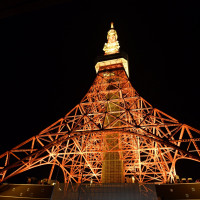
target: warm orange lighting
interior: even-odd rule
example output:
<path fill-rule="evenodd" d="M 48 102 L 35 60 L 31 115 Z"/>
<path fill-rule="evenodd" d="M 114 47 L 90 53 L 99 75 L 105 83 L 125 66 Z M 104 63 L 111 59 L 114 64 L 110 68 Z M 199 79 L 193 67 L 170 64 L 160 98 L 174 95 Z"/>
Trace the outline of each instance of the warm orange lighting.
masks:
<path fill-rule="evenodd" d="M 108 32 L 107 37 L 108 42 L 106 43 L 105 44 L 103 50 L 105 51 L 105 55 L 119 53 L 119 47 L 120 49 L 119 42 L 117 40 L 118 36 L 116 30 L 114 28 L 113 21 L 111 24 L 111 28 Z"/>
<path fill-rule="evenodd" d="M 97 75 L 89 90 L 80 102 L 62 118 L 57 121 L 42 131 L 37 135 L 32 137 L 8 151 L 0 155 L 0 183 L 13 176 L 36 167 L 47 165 L 52 165 L 51 170 L 49 170 L 49 180 L 52 178 L 56 170 L 56 166 L 60 167 L 63 173 L 65 183 L 73 182 L 78 183 L 84 182 L 91 183 L 110 183 L 123 182 L 127 179 L 129 181 L 142 183 L 155 182 L 163 183 L 176 181 L 177 177 L 175 167 L 176 161 L 180 159 L 190 159 L 200 162 L 200 131 L 185 124 L 180 123 L 179 121 L 156 108 L 155 108 L 137 93 L 128 77 L 128 61 L 118 55 L 105 57 L 116 57 L 111 60 L 106 59 L 97 63 L 95 67 Z M 105 54 L 117 53 L 119 49 L 116 32 L 112 23 L 111 29 L 108 33 L 108 42 L 105 46 Z"/>

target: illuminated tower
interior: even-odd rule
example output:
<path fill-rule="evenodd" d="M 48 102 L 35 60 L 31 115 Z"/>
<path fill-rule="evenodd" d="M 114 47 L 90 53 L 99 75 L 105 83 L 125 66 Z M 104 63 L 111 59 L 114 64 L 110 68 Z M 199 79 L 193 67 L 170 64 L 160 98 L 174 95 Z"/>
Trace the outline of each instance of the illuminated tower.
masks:
<path fill-rule="evenodd" d="M 87 93 L 80 102 L 69 112 L 63 117 L 42 131 L 40 133 L 1 155 L 0 156 L 0 180 L 1 182 L 11 177 L 28 170 L 45 165 L 51 165 L 51 169 L 49 173 L 49 179 L 51 179 L 54 172 L 55 166 L 59 166 L 63 173 L 65 183 L 72 182 L 78 183 L 92 181 L 96 183 L 119 183 L 128 182 L 133 179 L 138 182 L 142 183 L 149 182 L 155 182 L 164 183 L 168 181 L 173 182 L 176 174 L 175 166 L 177 159 L 191 159 L 200 162 L 200 131 L 180 122 L 167 114 L 155 108 L 139 95 L 133 87 L 129 80 L 128 62 L 126 54 L 119 53 L 119 43 L 117 40 L 117 33 L 112 23 L 111 28 L 108 32 L 108 41 L 104 46 L 105 55 L 98 58 L 95 67 L 97 75 L 92 85 Z"/>

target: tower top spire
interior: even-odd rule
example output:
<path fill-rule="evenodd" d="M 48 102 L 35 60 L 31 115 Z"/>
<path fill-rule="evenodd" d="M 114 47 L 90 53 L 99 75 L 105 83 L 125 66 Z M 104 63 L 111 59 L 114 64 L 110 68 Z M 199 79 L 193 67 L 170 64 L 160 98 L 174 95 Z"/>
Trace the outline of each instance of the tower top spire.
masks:
<path fill-rule="evenodd" d="M 99 73 L 98 72 L 109 68 L 109 66 L 113 65 L 118 64 L 123 66 L 126 72 L 127 76 L 129 76 L 128 59 L 128 55 L 124 52 L 119 53 L 119 47 L 120 49 L 119 43 L 117 40 L 118 36 L 116 31 L 114 28 L 114 24 L 115 23 L 111 22 L 111 26 L 109 31 L 107 33 L 107 43 L 104 44 L 104 49 L 103 47 L 104 52 L 105 52 L 103 56 L 98 56 L 96 60 L 97 64 L 96 62 L 95 69 L 97 73 Z M 117 68 L 117 65 L 116 66 Z"/>
<path fill-rule="evenodd" d="M 108 39 L 107 43 L 104 44 L 104 48 L 103 49 L 105 53 L 105 55 L 113 54 L 118 53 L 119 53 L 119 47 L 120 49 L 119 42 L 117 40 L 118 36 L 116 30 L 114 28 L 114 24 L 115 23 L 111 22 L 111 29 L 108 31 L 107 36 L 107 41 Z"/>
<path fill-rule="evenodd" d="M 114 29 L 114 24 L 115 23 L 111 22 L 111 29 Z"/>

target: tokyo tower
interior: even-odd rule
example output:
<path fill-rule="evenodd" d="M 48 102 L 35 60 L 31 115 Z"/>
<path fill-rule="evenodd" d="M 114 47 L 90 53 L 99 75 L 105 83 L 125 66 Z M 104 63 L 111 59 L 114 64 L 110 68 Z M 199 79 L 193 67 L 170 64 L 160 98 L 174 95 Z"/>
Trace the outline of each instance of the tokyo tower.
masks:
<path fill-rule="evenodd" d="M 97 75 L 91 87 L 78 105 L 77 105 L 63 117 L 42 131 L 37 135 L 27 140 L 8 151 L 0 155 L 0 183 L 18 174 L 34 168 L 46 165 L 50 165 L 49 180 L 51 180 L 55 171 L 56 165 L 63 172 L 64 182 L 69 183 L 94 182 L 92 183 L 122 183 L 127 182 L 130 178 L 139 183 L 159 183 L 174 182 L 176 174 L 176 162 L 180 159 L 189 159 L 200 162 L 200 131 L 185 124 L 180 123 L 179 121 L 154 107 L 139 95 L 129 80 L 129 72 L 127 55 L 119 51 L 120 47 L 117 39 L 118 35 L 112 23 L 107 35 L 107 42 L 103 48 L 105 55 L 98 57 L 95 67 Z"/>

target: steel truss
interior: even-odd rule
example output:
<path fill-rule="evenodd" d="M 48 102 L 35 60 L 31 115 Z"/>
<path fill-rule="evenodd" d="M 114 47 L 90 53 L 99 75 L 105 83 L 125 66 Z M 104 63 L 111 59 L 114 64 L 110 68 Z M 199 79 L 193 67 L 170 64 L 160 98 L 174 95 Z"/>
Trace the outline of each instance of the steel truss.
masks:
<path fill-rule="evenodd" d="M 118 152 L 119 156 L 123 163 L 123 171 L 124 177 L 130 176 L 134 176 L 137 181 L 141 183 L 150 182 L 157 182 L 164 183 L 168 181 L 173 182 L 176 174 L 175 167 L 176 161 L 180 159 L 189 159 L 200 162 L 200 131 L 180 122 L 163 112 L 155 108 L 139 95 L 132 86 L 121 63 L 100 69 L 95 80 L 87 93 L 78 105 L 77 105 L 64 117 L 60 119 L 42 131 L 37 135 L 29 139 L 10 150 L 0 155 L 0 181 L 2 182 L 18 174 L 36 167 L 47 165 L 52 165 L 51 169 L 49 173 L 49 180 L 52 177 L 55 167 L 58 166 L 62 169 L 65 183 L 74 182 L 76 183 L 92 181 L 98 183 L 102 183 L 102 171 L 105 154 L 111 152 Z"/>

